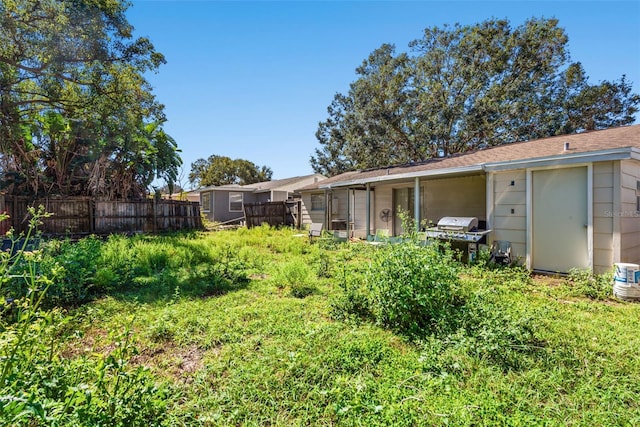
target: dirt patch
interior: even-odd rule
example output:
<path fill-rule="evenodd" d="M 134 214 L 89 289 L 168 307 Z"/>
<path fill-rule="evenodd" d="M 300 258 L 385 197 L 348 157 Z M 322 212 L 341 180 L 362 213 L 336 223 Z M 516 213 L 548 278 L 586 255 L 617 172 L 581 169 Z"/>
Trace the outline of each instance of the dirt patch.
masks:
<path fill-rule="evenodd" d="M 113 342 L 109 343 L 107 331 L 96 328 L 91 328 L 82 335 L 70 341 L 66 347 L 61 350 L 62 357 L 71 359 L 94 353 L 107 354 L 115 349 L 115 345 Z"/>
<path fill-rule="evenodd" d="M 187 347 L 180 347 L 176 346 L 171 343 L 163 343 L 162 347 L 152 349 L 148 348 L 132 358 L 131 362 L 135 365 L 142 365 L 159 374 L 170 378 L 176 381 L 189 383 L 193 380 L 192 375 L 201 369 L 203 365 L 204 350 L 195 345 L 191 345 Z"/>
<path fill-rule="evenodd" d="M 137 344 L 134 335 L 131 339 L 132 346 L 138 349 L 138 353 L 131 356 L 130 363 L 133 367 L 143 366 L 160 375 L 170 378 L 175 381 L 191 382 L 193 374 L 202 368 L 203 362 L 204 350 L 195 345 L 184 347 L 177 346 L 171 341 L 165 341 L 153 347 L 142 348 Z M 91 328 L 85 334 L 70 342 L 62 351 L 62 357 L 70 359 L 99 354 L 106 357 L 116 349 L 116 344 L 105 329 Z"/>
<path fill-rule="evenodd" d="M 567 280 L 566 278 L 561 276 L 553 275 L 533 274 L 532 277 L 533 281 L 538 285 L 542 285 L 552 287 L 556 287 L 561 285 L 566 284 Z"/>

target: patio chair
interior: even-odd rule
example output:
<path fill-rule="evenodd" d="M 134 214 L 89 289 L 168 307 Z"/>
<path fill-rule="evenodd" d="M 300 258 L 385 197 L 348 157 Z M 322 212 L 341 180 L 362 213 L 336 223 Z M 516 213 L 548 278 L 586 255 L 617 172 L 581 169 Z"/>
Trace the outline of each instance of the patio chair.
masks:
<path fill-rule="evenodd" d="M 499 264 L 508 265 L 512 263 L 511 254 L 511 242 L 502 240 L 494 240 L 491 247 L 491 252 L 489 261 L 492 261 Z"/>
<path fill-rule="evenodd" d="M 371 240 L 367 239 L 367 243 L 373 245 L 381 245 L 386 244 L 388 243 L 390 238 L 389 231 L 388 229 L 378 229 L 377 231 L 376 229 L 376 234 L 372 237 L 370 236 Z"/>
<path fill-rule="evenodd" d="M 322 237 L 323 225 L 322 223 L 312 223 L 310 224 L 309 233 L 309 237 L 310 241 L 315 237 Z"/>

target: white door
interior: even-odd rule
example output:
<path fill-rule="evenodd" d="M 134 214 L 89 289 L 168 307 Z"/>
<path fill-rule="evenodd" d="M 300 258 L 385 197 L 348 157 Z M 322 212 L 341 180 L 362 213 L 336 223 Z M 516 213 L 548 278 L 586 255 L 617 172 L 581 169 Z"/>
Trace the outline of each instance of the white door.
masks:
<path fill-rule="evenodd" d="M 587 269 L 590 265 L 588 242 L 588 190 L 587 167 L 575 167 L 569 168 L 534 171 L 532 175 L 532 267 L 535 270 L 566 273 L 573 268 Z"/>

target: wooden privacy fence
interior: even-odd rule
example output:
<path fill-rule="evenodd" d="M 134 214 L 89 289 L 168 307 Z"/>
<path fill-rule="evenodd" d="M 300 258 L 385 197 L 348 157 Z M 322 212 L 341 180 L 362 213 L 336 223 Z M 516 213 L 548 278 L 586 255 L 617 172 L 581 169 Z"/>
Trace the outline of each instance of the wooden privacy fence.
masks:
<path fill-rule="evenodd" d="M 182 230 L 194 230 L 203 228 L 198 202 L 149 199 L 137 201 L 116 201 L 102 200 L 86 197 L 75 197 L 32 199 L 24 197 L 0 195 L 0 211 L 7 213 L 10 218 L 0 224 L 0 232 L 5 233 L 11 226 L 18 232 L 26 231 L 29 224 L 28 206 L 44 206 L 45 211 L 54 215 L 42 220 L 43 224 L 38 228 L 46 235 L 83 235 L 94 234 L 105 235 L 113 233 L 151 233 Z"/>
<path fill-rule="evenodd" d="M 247 228 L 251 228 L 266 223 L 272 226 L 280 226 L 284 225 L 300 227 L 300 201 L 290 201 L 284 202 L 280 202 L 272 202 L 249 204 L 244 204 L 244 209 L 246 224 Z"/>

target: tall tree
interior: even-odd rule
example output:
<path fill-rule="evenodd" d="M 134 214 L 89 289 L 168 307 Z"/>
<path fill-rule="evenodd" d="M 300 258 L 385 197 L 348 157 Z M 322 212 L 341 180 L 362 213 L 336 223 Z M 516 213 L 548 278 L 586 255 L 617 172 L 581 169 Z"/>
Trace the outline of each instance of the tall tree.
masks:
<path fill-rule="evenodd" d="M 143 73 L 156 70 L 165 60 L 146 38 L 132 38 L 132 27 L 124 17 L 129 2 L 118 0 L 5 0 L 0 3 L 0 168 L 3 174 L 0 184 L 13 193 L 93 194 L 109 197 L 141 197 L 145 195 L 150 176 L 157 175 L 170 180 L 180 160 L 175 145 L 173 150 L 155 149 L 153 137 L 144 130 L 151 124 L 159 129 L 165 120 L 163 106 L 156 101 Z"/>
<path fill-rule="evenodd" d="M 226 156 L 212 155 L 207 159 L 199 159 L 192 163 L 189 177 L 189 181 L 194 185 L 198 187 L 203 186 L 217 186 L 231 184 L 247 185 L 259 182 L 270 181 L 272 176 L 272 170 L 265 166 L 259 166 L 247 160 L 241 159 L 232 159 Z"/>
<path fill-rule="evenodd" d="M 337 94 L 328 109 L 329 119 L 320 123 L 316 134 L 320 147 L 310 159 L 315 172 L 331 175 L 354 169 L 422 161 L 437 156 L 445 156 L 482 147 L 590 129 L 598 129 L 632 123 L 640 100 L 624 77 L 617 81 L 590 85 L 580 65 L 568 63 L 567 36 L 556 19 L 532 19 L 513 29 L 507 20 L 496 19 L 469 26 L 460 25 L 426 28 L 422 38 L 409 43 L 410 53 L 395 54 L 393 46 L 386 44 L 373 52 L 356 71 L 358 78 L 351 84 L 348 94 Z"/>

